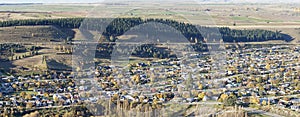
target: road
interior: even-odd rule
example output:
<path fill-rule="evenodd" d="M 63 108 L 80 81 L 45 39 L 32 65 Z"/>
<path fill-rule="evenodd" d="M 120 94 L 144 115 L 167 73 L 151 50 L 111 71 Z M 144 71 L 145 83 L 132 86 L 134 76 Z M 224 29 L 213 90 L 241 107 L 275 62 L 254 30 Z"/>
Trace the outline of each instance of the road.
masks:
<path fill-rule="evenodd" d="M 253 109 L 255 108 L 244 107 L 243 109 L 249 113 L 247 114 L 261 114 L 273 117 L 283 117 L 283 116 L 273 113 L 268 112 L 261 110 Z"/>
<path fill-rule="evenodd" d="M 204 105 L 214 105 L 223 104 L 220 102 L 212 101 L 208 101 L 206 102 L 200 102 L 186 103 L 172 103 L 174 104 L 187 105 L 201 105 L 199 104 Z M 170 103 L 165 103 L 168 104 Z"/>

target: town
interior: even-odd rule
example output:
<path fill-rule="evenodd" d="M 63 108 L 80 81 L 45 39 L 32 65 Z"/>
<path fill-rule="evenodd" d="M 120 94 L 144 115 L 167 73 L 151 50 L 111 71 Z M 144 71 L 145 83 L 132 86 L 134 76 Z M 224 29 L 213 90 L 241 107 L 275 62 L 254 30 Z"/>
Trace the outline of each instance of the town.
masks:
<path fill-rule="evenodd" d="M 0 117 L 127 117 L 287 117 L 300 117 L 300 27 L 299 0 L 272 1 L 268 0 L 170 0 L 153 0 L 149 1 L 141 0 L 75 0 L 42 0 L 38 1 L 30 0 L 0 0 Z"/>
<path fill-rule="evenodd" d="M 80 105 L 84 103 L 96 103 L 100 100 L 109 100 L 114 104 L 121 104 L 127 108 L 135 108 L 146 104 L 150 105 L 153 109 L 162 107 L 169 103 L 186 104 L 211 104 L 227 106 L 231 106 L 238 105 L 247 108 L 263 108 L 267 111 L 277 113 L 274 110 L 285 110 L 299 114 L 300 110 L 300 82 L 299 63 L 300 59 L 299 55 L 300 49 L 297 45 L 257 45 L 247 44 L 242 48 L 238 48 L 228 43 L 226 51 L 221 52 L 227 61 L 215 61 L 209 53 L 187 53 L 185 58 L 170 58 L 147 61 L 131 62 L 124 66 L 116 66 L 108 64 L 102 64 L 97 66 L 94 70 L 90 70 L 85 73 L 84 77 L 76 78 L 76 72 L 66 72 L 46 71 L 41 74 L 32 74 L 27 76 L 1 75 L 1 99 L 0 103 L 1 109 L 1 113 L 11 113 L 23 110 L 30 109 L 49 108 L 59 106 L 73 106 Z M 223 70 L 216 68 L 216 64 L 222 65 Z"/>

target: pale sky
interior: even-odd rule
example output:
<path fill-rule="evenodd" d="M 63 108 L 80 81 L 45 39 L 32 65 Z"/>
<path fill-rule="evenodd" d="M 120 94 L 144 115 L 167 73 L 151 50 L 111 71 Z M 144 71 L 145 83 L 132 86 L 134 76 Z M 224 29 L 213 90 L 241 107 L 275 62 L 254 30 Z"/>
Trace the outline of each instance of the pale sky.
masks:
<path fill-rule="evenodd" d="M 0 3 L 92 3 L 106 1 L 115 1 L 113 0 L 0 0 Z M 300 0 L 195 0 L 193 1 L 204 2 L 225 2 L 223 1 L 237 3 L 243 2 L 242 3 L 246 2 L 257 3 L 257 2 L 262 3 L 296 3 L 300 3 Z M 144 1 L 142 0 L 134 0 L 137 1 Z M 144 0 L 147 1 L 149 0 Z M 158 1 L 160 0 L 155 0 Z M 129 0 L 125 0 L 127 1 Z"/>

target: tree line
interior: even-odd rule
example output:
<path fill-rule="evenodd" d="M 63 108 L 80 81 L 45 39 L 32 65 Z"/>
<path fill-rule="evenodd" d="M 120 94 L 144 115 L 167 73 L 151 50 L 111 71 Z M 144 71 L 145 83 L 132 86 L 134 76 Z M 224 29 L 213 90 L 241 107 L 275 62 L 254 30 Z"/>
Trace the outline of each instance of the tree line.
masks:
<path fill-rule="evenodd" d="M 1 54 L 0 55 L 0 59 L 1 61 L 12 60 L 17 60 L 19 59 L 28 57 L 33 56 L 38 54 L 38 50 L 42 49 L 40 48 L 42 47 L 31 46 L 27 46 L 27 47 L 21 44 L 5 43 L 1 44 L 0 45 L 0 50 Z M 16 53 L 19 53 L 17 56 Z M 20 54 L 21 53 L 23 54 Z"/>
<path fill-rule="evenodd" d="M 116 41 L 117 37 L 123 34 L 128 31 L 132 28 L 139 25 L 151 22 L 159 23 L 167 25 L 177 30 L 191 42 L 196 43 L 202 42 L 206 39 L 215 39 L 219 35 L 224 42 L 256 42 L 272 40 L 281 40 L 290 41 L 293 39 L 289 35 L 281 33 L 280 31 L 270 31 L 258 29 L 250 30 L 241 30 L 231 29 L 227 27 L 218 28 L 217 27 L 218 31 L 211 31 L 216 28 L 200 26 L 168 19 L 152 19 L 130 18 L 114 18 L 116 19 L 108 18 L 62 18 L 58 19 L 30 19 L 20 20 L 0 21 L 0 27 L 19 26 L 23 26 L 46 25 L 53 25 L 58 26 L 62 28 L 78 28 L 97 31 L 103 32 L 102 34 L 107 40 L 112 42 Z M 157 27 L 159 32 L 168 32 L 168 29 L 159 29 L 162 27 Z M 220 40 L 219 38 L 215 40 Z"/>

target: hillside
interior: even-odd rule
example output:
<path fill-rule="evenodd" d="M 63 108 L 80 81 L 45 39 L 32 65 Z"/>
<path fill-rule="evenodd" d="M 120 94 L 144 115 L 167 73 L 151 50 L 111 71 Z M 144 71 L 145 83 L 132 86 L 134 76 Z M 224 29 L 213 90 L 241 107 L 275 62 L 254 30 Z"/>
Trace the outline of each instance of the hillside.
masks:
<path fill-rule="evenodd" d="M 66 38 L 75 36 L 73 35 L 75 34 L 71 31 L 72 30 L 68 31 L 62 28 L 58 28 L 54 26 L 43 26 L 40 25 L 36 26 L 21 26 L 5 27 L 1 27 L 0 30 L 0 42 L 16 42 L 20 43 L 25 42 L 33 42 L 31 43 L 38 42 L 61 42 L 65 40 Z"/>
<path fill-rule="evenodd" d="M 148 27 L 153 28 L 152 33 L 159 34 L 170 33 L 174 33 L 174 31 L 171 31 L 164 26 L 159 26 L 161 23 L 170 27 L 176 30 L 175 33 L 180 33 L 191 42 L 203 42 L 205 38 L 210 41 L 215 39 L 215 37 L 219 39 L 222 38 L 226 42 L 257 42 L 273 40 L 278 40 L 291 41 L 294 39 L 290 36 L 282 33 L 278 31 L 271 31 L 258 29 L 248 30 L 241 30 L 231 29 L 227 27 L 217 28 L 218 32 L 212 30 L 216 29 L 212 27 L 206 27 L 180 22 L 174 20 L 162 19 L 146 19 L 144 20 L 140 18 L 118 18 L 114 19 L 108 18 L 86 18 L 88 19 L 80 18 L 64 18 L 60 19 L 40 19 L 18 20 L 6 21 L 0 22 L 0 27 L 19 26 L 26 26 L 47 25 L 59 27 L 59 29 L 55 28 L 50 28 L 43 33 L 43 29 L 35 32 L 33 31 L 27 31 L 21 30 L 20 33 L 25 32 L 21 37 L 22 39 L 35 38 L 39 40 L 43 40 L 43 37 L 51 37 L 55 39 L 65 39 L 74 37 L 74 31 L 65 31 L 68 33 L 61 33 L 60 29 L 69 29 L 80 28 L 88 30 L 97 31 L 101 33 L 106 40 L 113 42 L 117 40 L 116 36 L 120 36 L 133 28 L 139 26 L 138 28 L 143 29 L 142 24 L 149 24 Z M 145 31 L 150 31 L 146 29 Z M 12 33 L 8 32 L 10 35 Z M 50 35 L 46 35 L 50 33 Z"/>

